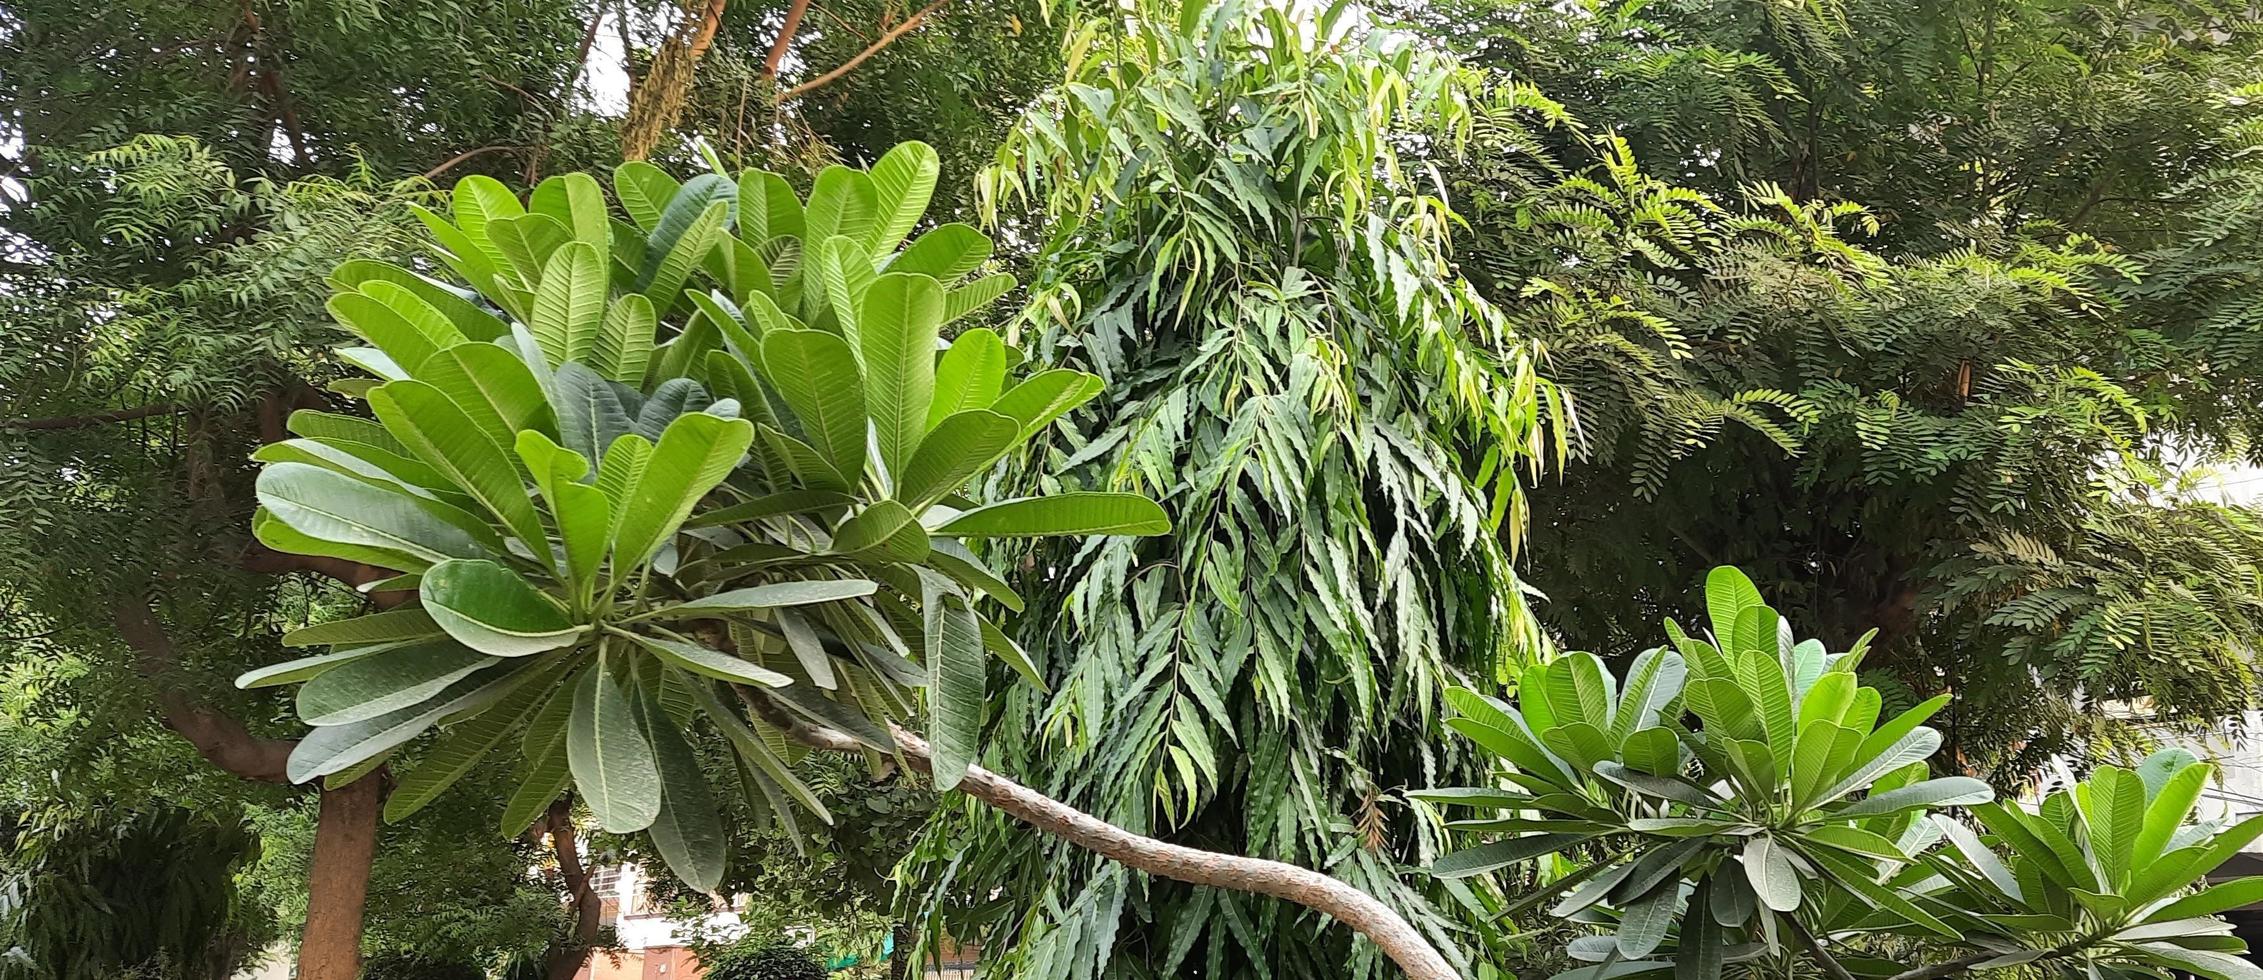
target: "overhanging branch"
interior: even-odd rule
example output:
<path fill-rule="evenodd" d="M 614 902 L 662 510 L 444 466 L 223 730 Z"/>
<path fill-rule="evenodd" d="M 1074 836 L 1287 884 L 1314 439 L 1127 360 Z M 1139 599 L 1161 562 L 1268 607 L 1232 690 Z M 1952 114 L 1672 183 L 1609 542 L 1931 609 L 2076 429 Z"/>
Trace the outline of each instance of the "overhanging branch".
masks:
<path fill-rule="evenodd" d="M 1396 911 L 1362 890 L 1321 873 L 1282 862 L 1203 851 L 1131 833 L 978 765 L 971 765 L 957 789 L 1044 832 L 1139 871 L 1187 883 L 1274 897 L 1322 912 L 1376 943 L 1411 980 L 1457 980 L 1458 975 L 1437 950 Z M 759 690 L 738 687 L 738 693 L 759 716 L 805 746 L 837 752 L 861 752 L 867 747 L 852 735 L 796 718 Z M 893 723 L 889 728 L 900 756 L 914 769 L 931 774 L 932 752 L 925 740 Z"/>

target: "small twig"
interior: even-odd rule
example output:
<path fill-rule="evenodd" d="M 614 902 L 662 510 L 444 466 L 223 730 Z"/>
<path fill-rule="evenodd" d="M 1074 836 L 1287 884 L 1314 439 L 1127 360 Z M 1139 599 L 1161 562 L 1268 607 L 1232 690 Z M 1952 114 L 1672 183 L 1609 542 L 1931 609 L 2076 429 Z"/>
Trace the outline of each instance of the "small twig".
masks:
<path fill-rule="evenodd" d="M 836 81 L 899 38 L 920 26 L 931 13 L 946 4 L 950 0 L 935 0 L 884 33 L 870 45 L 834 69 L 784 92 L 778 97 L 780 103 L 796 98 Z"/>
<path fill-rule="evenodd" d="M 1805 949 L 1811 958 L 1835 980 L 1855 980 L 1850 971 L 1825 949 L 1822 943 L 1800 922 L 1796 913 L 1786 913 L 1782 917 L 1788 924 L 1793 935 Z"/>

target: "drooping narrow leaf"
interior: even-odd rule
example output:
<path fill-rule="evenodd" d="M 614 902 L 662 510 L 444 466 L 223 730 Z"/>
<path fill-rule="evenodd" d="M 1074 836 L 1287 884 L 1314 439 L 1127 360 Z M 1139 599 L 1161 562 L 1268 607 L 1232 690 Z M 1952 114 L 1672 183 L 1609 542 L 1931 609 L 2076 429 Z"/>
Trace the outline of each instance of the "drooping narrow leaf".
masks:
<path fill-rule="evenodd" d="M 930 739 L 933 751 L 932 776 L 937 790 L 954 789 L 964 777 L 970 763 L 980 755 L 980 736 L 986 707 L 984 643 L 976 616 L 961 596 L 945 593 L 927 600 L 930 607 L 926 632 L 926 657 L 929 669 Z"/>
<path fill-rule="evenodd" d="M 877 583 L 859 579 L 818 579 L 805 581 L 778 582 L 732 590 L 692 600 L 659 610 L 655 615 L 683 618 L 713 617 L 728 613 L 837 601 L 871 595 L 878 589 Z"/>
<path fill-rule="evenodd" d="M 530 683 L 522 686 L 488 711 L 446 730 L 423 754 L 416 767 L 401 777 L 387 797 L 383 815 L 388 823 L 398 822 L 423 808 L 487 757 L 552 691 L 547 685 Z"/>
<path fill-rule="evenodd" d="M 304 627 L 287 633 L 283 638 L 283 645 L 297 647 L 332 644 L 362 645 L 391 641 L 430 638 L 442 635 L 442 631 L 426 612 L 416 608 L 404 608 Z"/>
<path fill-rule="evenodd" d="M 649 830 L 652 841 L 672 871 L 696 891 L 711 893 L 720 885 L 727 863 L 727 843 L 712 791 L 691 747 L 676 724 L 654 697 L 641 698 L 643 728 L 651 740 L 662 788 L 659 811 Z"/>
<path fill-rule="evenodd" d="M 735 656 L 685 641 L 615 629 L 611 633 L 629 640 L 676 666 L 694 673 L 723 680 L 769 687 L 782 687 L 792 683 L 792 678 Z"/>
<path fill-rule="evenodd" d="M 382 643 L 338 649 L 326 654 L 301 658 L 249 670 L 238 676 L 233 683 L 240 689 L 254 689 L 295 683 L 315 677 L 326 671 L 351 661 L 370 656 L 398 646 L 401 641 Z"/>

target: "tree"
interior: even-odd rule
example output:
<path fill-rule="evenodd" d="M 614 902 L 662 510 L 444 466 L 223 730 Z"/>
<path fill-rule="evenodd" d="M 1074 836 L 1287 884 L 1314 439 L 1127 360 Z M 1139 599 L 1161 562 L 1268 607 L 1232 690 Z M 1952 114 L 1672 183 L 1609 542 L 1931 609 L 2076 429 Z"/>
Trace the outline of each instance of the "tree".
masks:
<path fill-rule="evenodd" d="M 783 761 L 780 738 L 831 751 L 884 753 L 1042 829 L 1151 873 L 1293 899 L 1349 922 L 1426 980 L 1449 975 L 1445 962 L 1402 918 L 1364 893 L 1301 867 L 1177 848 L 1106 825 L 976 765 L 990 656 L 1033 676 L 1028 658 L 975 604 L 1022 600 L 962 542 L 989 538 L 1160 534 L 1171 526 L 1155 502 L 1132 493 L 1068 492 L 981 502 L 961 495 L 970 481 L 1101 388 L 1095 376 L 1056 367 L 1005 385 L 1011 358 L 995 332 L 965 330 L 937 357 L 941 327 L 1007 292 L 1007 276 L 974 277 L 990 243 L 966 225 L 940 225 L 907 244 L 939 172 L 932 149 L 906 143 L 866 171 L 829 167 L 804 202 L 775 173 L 703 174 L 681 184 L 648 163 L 627 163 L 613 175 L 624 223 L 587 174 L 554 176 L 522 203 L 490 178 L 459 182 L 449 218 L 419 208 L 441 261 L 476 293 L 382 261 L 347 262 L 332 274 L 332 311 L 371 345 L 338 351 L 373 376 L 336 385 L 375 416 L 302 409 L 287 420 L 297 437 L 261 447 L 254 533 L 273 550 L 392 570 L 370 590 L 417 602 L 294 631 L 283 642 L 330 652 L 260 667 L 237 678 L 246 689 L 297 684 L 296 713 L 312 727 L 284 765 L 294 782 L 374 770 L 419 735 L 443 727 L 386 803 L 394 817 L 414 812 L 509 741 L 520 746 L 519 787 L 500 823 L 515 835 L 571 786 L 605 831 L 644 832 L 678 878 L 704 892 L 719 884 L 728 854 L 710 780 L 684 736 L 687 725 L 710 725 L 737 753 L 731 773 L 749 802 L 826 814 Z M 933 743 L 897 724 L 919 717 Z"/>
<path fill-rule="evenodd" d="M 1573 940 L 1570 955 L 1597 965 L 1560 973 L 1559 978 L 1656 977 L 1714 980 L 1732 963 L 1769 975 L 1787 974 L 1798 957 L 1838 980 L 1858 975 L 1917 980 L 2024 964 L 2066 977 L 2161 975 L 2174 969 L 2220 980 L 2257 976 L 2220 913 L 2263 895 L 2263 877 L 2209 885 L 2205 876 L 2263 832 L 2263 816 L 2228 827 L 2185 823 L 2212 769 L 2181 749 L 2162 750 L 2131 770 L 2106 765 L 2030 810 L 1967 776 L 1926 778 L 1942 734 L 1923 724 L 1949 701 L 1941 696 L 1887 718 L 1881 693 L 1855 679 L 1870 637 L 1835 655 L 1816 639 L 1799 641 L 1744 574 L 1724 566 L 1707 577 L 1708 639 L 1665 621 L 1671 645 L 1643 651 L 1619 680 L 1593 654 L 1577 653 L 1523 671 L 1514 706 L 1472 690 L 1456 690 L 1453 727 L 1505 763 L 1496 783 L 1420 794 L 1432 803 L 1494 813 L 1451 823 L 1471 833 L 1509 835 L 1439 860 L 1433 873 L 1472 876 L 1548 854 L 1579 850 L 1589 859 L 1519 904 L 1610 931 Z M 1989 836 L 1940 811 L 1965 804 Z"/>
<path fill-rule="evenodd" d="M 1563 96 L 1584 127 L 1526 112 L 1493 113 L 1453 181 L 1470 223 L 1457 241 L 1465 272 L 1550 354 L 1545 370 L 1569 392 L 1579 464 L 1534 488 L 1530 580 L 1550 597 L 1541 614 L 1571 647 L 1628 648 L 1658 617 L 1694 608 L 1686 585 L 1702 568 L 1733 562 L 1786 585 L 1782 601 L 1838 644 L 1874 624 L 1883 632 L 1869 669 L 1903 705 L 1954 690 L 1944 721 L 1954 766 L 2007 783 L 2025 779 L 2054 754 L 2098 755 L 2139 736 L 2094 710 L 2103 701 L 2147 701 L 2168 721 L 2204 726 L 2251 702 L 2254 676 L 2242 641 L 2260 625 L 2248 600 L 2262 543 L 2251 511 L 2195 503 L 2164 473 L 2190 458 L 2251 447 L 2238 265 L 2210 266 L 2243 227 L 2240 86 L 2252 83 L 2251 31 L 2195 38 L 2131 12 L 2132 34 L 2072 27 L 2119 15 L 2098 5 L 2066 20 L 2023 4 L 1796 8 L 1742 18 L 1711 4 L 1595 8 L 1592 21 L 1512 3 L 1455 5 L 1440 23 L 1484 25 L 1461 42 Z M 2155 261 L 2192 288 L 2171 290 L 2151 281 Z"/>
<path fill-rule="evenodd" d="M 1455 219 L 1398 138 L 1411 130 L 1467 135 L 1476 78 L 1338 9 L 1309 24 L 1257 6 L 1155 4 L 1093 15 L 1071 27 L 1067 78 L 1027 111 L 983 179 L 988 216 L 1039 241 L 1029 313 L 1010 329 L 1031 339 L 1034 358 L 1074 365 L 1109 379 L 1107 390 L 1013 473 L 1016 487 L 1133 489 L 1166 501 L 1178 520 L 1167 538 L 1049 543 L 999 553 L 1031 607 L 1017 629 L 1051 688 L 1012 690 L 994 764 L 1118 825 L 1178 842 L 1320 868 L 1397 908 L 1465 973 L 1470 953 L 1505 937 L 1488 919 L 1497 895 L 1403 883 L 1400 866 L 1428 860 L 1440 843 L 1399 792 L 1473 764 L 1468 754 L 1432 749 L 1444 688 L 1511 666 L 1538 642 L 1508 551 L 1524 508 L 1513 470 L 1552 456 L 1536 420 L 1551 391 L 1534 373 L 1534 352 L 1449 269 L 1444 242 Z M 914 863 L 955 936 L 985 935 L 985 963 L 1033 975 L 1362 976 L 1386 970 L 1376 950 L 1275 903 L 1153 880 L 1016 829 L 991 813 L 944 811 Z"/>

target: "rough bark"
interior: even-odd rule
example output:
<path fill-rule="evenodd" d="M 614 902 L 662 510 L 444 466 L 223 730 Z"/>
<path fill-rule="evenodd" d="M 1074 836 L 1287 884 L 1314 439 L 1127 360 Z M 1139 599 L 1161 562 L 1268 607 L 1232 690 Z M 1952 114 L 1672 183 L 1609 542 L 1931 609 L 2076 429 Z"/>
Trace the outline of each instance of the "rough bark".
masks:
<path fill-rule="evenodd" d="M 916 938 L 912 925 L 907 921 L 896 921 L 892 927 L 893 949 L 890 956 L 889 971 L 889 980 L 905 980 L 910 976 L 912 951 Z"/>
<path fill-rule="evenodd" d="M 1275 897 L 1327 914 L 1374 942 L 1412 980 L 1457 980 L 1458 976 L 1445 959 L 1410 923 L 1384 903 L 1351 885 L 1315 871 L 1282 862 L 1211 852 L 1165 842 L 1124 830 L 978 765 L 970 765 L 957 789 L 1042 831 L 1139 871 L 1187 883 Z M 740 687 L 739 693 L 758 714 L 795 740 L 813 748 L 843 752 L 863 752 L 868 746 L 849 734 L 793 716 L 760 691 Z M 899 756 L 920 772 L 931 772 L 932 750 L 921 737 L 892 724 L 889 729 Z"/>
<path fill-rule="evenodd" d="M 286 784 L 285 763 L 296 742 L 255 736 L 237 719 L 203 705 L 167 679 L 178 663 L 176 649 L 148 602 L 141 599 L 117 602 L 112 611 L 119 633 L 134 652 L 136 671 L 155 683 L 159 721 L 182 737 L 206 760 L 239 778 Z"/>
<path fill-rule="evenodd" d="M 570 896 L 575 922 L 571 935 L 555 939 L 545 958 L 545 980 L 572 980 L 590 955 L 601 926 L 602 902 L 591 887 L 588 873 L 581 861 L 575 830 L 571 820 L 571 800 L 563 797 L 551 804 L 546 820 L 554 855 Z"/>
<path fill-rule="evenodd" d="M 323 790 L 310 869 L 307 919 L 300 946 L 297 980 L 358 980 L 364 913 L 384 795 L 382 768 L 341 787 Z"/>

